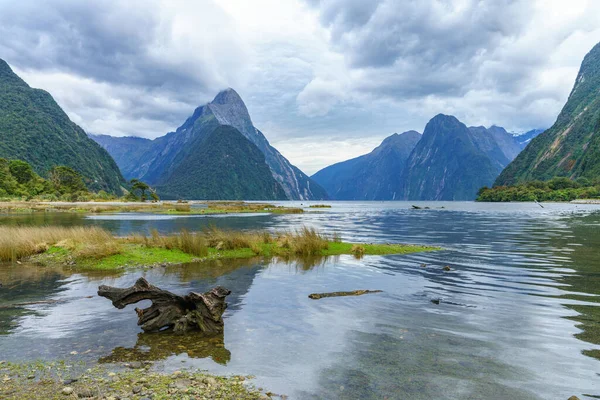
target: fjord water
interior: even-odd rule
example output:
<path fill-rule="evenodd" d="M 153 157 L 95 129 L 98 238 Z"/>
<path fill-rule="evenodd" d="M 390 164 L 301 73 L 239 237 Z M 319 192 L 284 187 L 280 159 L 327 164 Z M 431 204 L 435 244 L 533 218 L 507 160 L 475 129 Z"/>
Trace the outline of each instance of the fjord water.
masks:
<path fill-rule="evenodd" d="M 255 385 L 298 399 L 406 399 L 463 399 L 468 398 L 565 399 L 572 395 L 600 395 L 600 311 L 600 206 L 565 204 L 527 204 L 415 203 L 432 209 L 411 209 L 411 203 L 394 202 L 372 203 L 333 202 L 333 208 L 302 215 L 191 216 L 184 217 L 131 214 L 85 216 L 70 214 L 31 214 L 0 216 L 0 224 L 28 224 L 99 225 L 119 235 L 156 228 L 163 233 L 212 225 L 237 229 L 292 229 L 305 225 L 340 234 L 345 241 L 421 243 L 442 246 L 441 251 L 400 256 L 367 257 L 358 260 L 350 256 L 293 262 L 270 260 L 238 260 L 110 273 L 80 273 L 22 265 L 0 265 L 0 359 L 15 361 L 46 359 L 108 363 L 120 361 L 152 360 L 159 369 L 203 368 L 218 374 L 248 374 L 256 376 Z M 217 284 L 231 288 L 223 338 L 203 339 L 199 337 L 140 333 L 132 306 L 117 311 L 106 299 L 95 296 L 98 285 L 128 286 L 141 276 L 162 288 L 176 292 L 203 291 Z M 356 289 L 382 289 L 383 293 L 355 297 L 308 299 L 310 293 Z M 15 303 L 56 299 L 56 303 L 8 307 Z"/>

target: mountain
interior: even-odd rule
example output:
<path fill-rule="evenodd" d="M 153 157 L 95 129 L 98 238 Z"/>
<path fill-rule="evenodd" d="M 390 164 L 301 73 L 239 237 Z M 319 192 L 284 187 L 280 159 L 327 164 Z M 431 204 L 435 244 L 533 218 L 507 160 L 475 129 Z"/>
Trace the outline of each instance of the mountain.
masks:
<path fill-rule="evenodd" d="M 264 154 L 235 128 L 225 125 L 218 127 L 206 137 L 197 138 L 202 144 L 191 143 L 191 146 L 198 149 L 193 155 L 185 158 L 172 173 L 172 177 L 162 186 L 155 187 L 164 199 L 188 198 L 214 200 L 233 200 L 237 199 L 254 200 L 285 200 L 287 197 L 281 185 L 274 179 L 266 162 Z"/>
<path fill-rule="evenodd" d="M 480 127 L 469 127 L 472 139 L 475 146 L 489 157 L 493 164 L 498 169 L 498 173 L 508 165 L 521 151 L 521 147 L 512 134 L 508 133 L 503 127 L 491 126 L 490 128 Z"/>
<path fill-rule="evenodd" d="M 484 128 L 468 128 L 455 117 L 439 114 L 429 121 L 425 128 L 422 137 L 408 158 L 400 179 L 403 184 L 401 198 L 408 200 L 471 200 L 475 199 L 478 189 L 483 186 L 490 185 L 502 170 L 502 162 L 508 155 L 510 147 L 503 149 L 502 145 L 495 142 L 494 138 L 502 132 L 497 132 L 493 134 Z"/>
<path fill-rule="evenodd" d="M 151 141 L 136 143 L 127 138 L 94 138 L 115 156 L 123 173 L 128 179 L 137 178 L 156 186 L 167 187 L 169 181 L 179 179 L 178 174 L 198 176 L 194 171 L 187 171 L 179 168 L 181 163 L 190 157 L 196 157 L 205 138 L 220 126 L 232 126 L 261 151 L 272 176 L 280 185 L 288 199 L 301 200 L 324 199 L 328 198 L 325 190 L 294 166 L 274 148 L 269 143 L 265 137 L 253 124 L 245 104 L 237 93 L 231 88 L 219 93 L 212 102 L 197 108 L 192 115 L 175 131 Z M 144 152 L 134 148 L 139 145 L 144 146 Z M 131 154 L 129 158 L 119 156 L 124 154 Z"/>
<path fill-rule="evenodd" d="M 118 167 L 107 151 L 90 139 L 82 129 L 70 120 L 66 114 L 47 91 L 32 88 L 14 73 L 6 62 L 0 59 L 0 158 L 20 159 L 29 163 L 39 175 L 45 176 L 53 166 L 62 165 L 68 166 L 81 173 L 88 188 L 94 191 L 103 190 L 117 194 L 121 194 L 121 186 L 124 182 Z"/>
<path fill-rule="evenodd" d="M 494 185 L 511 185 L 532 180 L 548 180 L 555 176 L 566 177 L 573 179 L 580 177 L 595 178 L 600 175 L 600 99 L 598 94 L 600 90 L 600 42 L 585 57 L 581 66 L 574 86 L 566 103 L 553 126 L 532 140 L 519 156 L 503 171 L 496 181 Z"/>
<path fill-rule="evenodd" d="M 119 167 L 124 177 L 129 180 L 135 176 L 130 176 L 129 172 L 135 170 L 138 166 L 143 156 L 151 147 L 152 141 L 148 139 L 144 138 L 130 136 L 126 137 L 115 137 L 107 135 L 100 135 L 88 134 L 88 136 L 103 147 L 113 158 Z"/>
<path fill-rule="evenodd" d="M 516 134 L 515 133 L 514 138 L 520 146 L 522 150 L 523 149 L 529 144 L 529 142 L 539 135 L 545 131 L 545 129 L 534 129 L 521 134 Z"/>
<path fill-rule="evenodd" d="M 415 131 L 409 131 L 401 134 L 396 133 L 388 137 L 376 148 L 368 154 L 349 160 L 332 165 L 321 170 L 311 177 L 326 190 L 333 199 L 340 200 L 393 200 L 400 195 L 401 184 L 400 179 L 406 160 L 422 135 Z"/>

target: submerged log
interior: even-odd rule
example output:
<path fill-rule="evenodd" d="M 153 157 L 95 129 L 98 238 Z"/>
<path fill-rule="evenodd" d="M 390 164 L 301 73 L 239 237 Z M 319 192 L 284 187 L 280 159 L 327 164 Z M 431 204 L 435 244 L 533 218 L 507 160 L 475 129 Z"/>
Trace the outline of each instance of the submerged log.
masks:
<path fill-rule="evenodd" d="M 378 293 L 383 291 L 381 290 L 357 290 L 353 291 L 343 291 L 339 292 L 321 293 L 314 293 L 307 296 L 312 299 L 319 299 L 327 297 L 331 297 L 352 296 L 358 296 L 371 293 Z"/>
<path fill-rule="evenodd" d="M 228 289 L 218 286 L 203 294 L 192 292 L 184 296 L 180 296 L 154 286 L 142 277 L 136 281 L 135 285 L 128 288 L 117 288 L 104 285 L 99 287 L 98 295 L 109 299 L 116 308 L 121 309 L 128 305 L 144 300 L 150 300 L 153 305 L 144 309 L 135 308 L 138 318 L 138 324 L 146 332 L 172 329 L 176 332 L 182 332 L 198 330 L 208 335 L 222 334 L 224 326 L 222 316 L 227 306 L 224 299 L 231 293 Z"/>

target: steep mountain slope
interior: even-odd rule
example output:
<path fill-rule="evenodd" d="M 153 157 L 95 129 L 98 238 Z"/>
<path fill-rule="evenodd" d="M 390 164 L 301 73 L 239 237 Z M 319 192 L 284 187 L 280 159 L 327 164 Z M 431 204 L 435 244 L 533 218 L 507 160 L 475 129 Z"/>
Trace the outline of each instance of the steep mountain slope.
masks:
<path fill-rule="evenodd" d="M 27 161 L 40 175 L 45 176 L 54 165 L 65 165 L 71 167 L 82 174 L 89 189 L 96 191 L 101 189 L 115 193 L 121 193 L 121 186 L 124 182 L 116 163 L 104 149 L 87 136 L 83 130 L 69 119 L 50 94 L 42 90 L 32 88 L 15 74 L 4 60 L 0 60 L 0 157 Z"/>
<path fill-rule="evenodd" d="M 468 127 L 474 142 L 473 144 L 490 158 L 495 166 L 500 171 L 508 165 L 520 152 L 521 148 L 514 136 L 508 133 L 504 128 L 495 126 L 489 128 L 481 127 Z"/>
<path fill-rule="evenodd" d="M 135 177 L 131 172 L 137 168 L 142 162 L 142 156 L 151 148 L 152 141 L 146 138 L 134 137 L 114 137 L 107 135 L 97 135 L 89 134 L 87 135 L 109 152 L 119 167 L 124 177 L 129 180 Z"/>
<path fill-rule="evenodd" d="M 161 186 L 157 186 L 158 193 L 165 199 L 189 198 L 215 200 L 285 200 L 287 196 L 281 186 L 273 177 L 262 152 L 236 129 L 230 126 L 219 126 L 206 137 L 197 138 L 202 144 L 191 143 L 192 148 L 199 149 L 192 154 L 188 154 L 178 165 L 172 174 L 172 178 Z"/>
<path fill-rule="evenodd" d="M 266 162 L 274 178 L 281 186 L 289 199 L 324 199 L 328 197 L 326 191 L 294 166 L 274 148 L 269 143 L 262 133 L 254 127 L 247 109 L 239 95 L 232 89 L 228 89 L 219 93 L 212 102 L 197 108 L 184 124 L 175 131 L 152 141 L 146 151 L 133 163 L 120 162 L 124 174 L 129 177 L 139 178 L 151 184 L 162 186 L 166 185 L 169 181 L 177 178 L 174 171 L 185 172 L 179 168 L 179 164 L 191 154 L 195 154 L 200 150 L 196 147 L 202 143 L 201 139 L 213 132 L 219 126 L 231 126 L 235 128 L 264 154 Z M 110 152 L 111 146 L 105 140 L 104 145 Z"/>
<path fill-rule="evenodd" d="M 401 179 L 403 184 L 402 197 L 407 200 L 471 200 L 475 199 L 478 189 L 483 186 L 490 185 L 501 171 L 501 165 L 483 151 L 482 139 L 478 133 L 474 133 L 455 117 L 439 114 L 427 123 L 422 137 L 408 158 Z M 491 146 L 487 151 L 497 154 L 498 150 Z"/>
<path fill-rule="evenodd" d="M 315 174 L 311 177 L 324 188 L 332 198 L 339 200 L 393 200 L 400 195 L 401 185 L 400 179 L 406 160 L 422 135 L 415 131 L 409 131 L 401 134 L 396 133 L 388 137 L 376 148 L 370 153 L 356 158 L 335 164 L 325 168 Z"/>
<path fill-rule="evenodd" d="M 522 153 L 503 171 L 496 181 L 494 185 L 510 185 L 532 180 L 548 180 L 555 176 L 574 178 L 582 177 L 593 178 L 600 176 L 600 95 L 600 42 L 585 56 L 575 83 L 567 102 L 552 127 L 532 140 Z"/>

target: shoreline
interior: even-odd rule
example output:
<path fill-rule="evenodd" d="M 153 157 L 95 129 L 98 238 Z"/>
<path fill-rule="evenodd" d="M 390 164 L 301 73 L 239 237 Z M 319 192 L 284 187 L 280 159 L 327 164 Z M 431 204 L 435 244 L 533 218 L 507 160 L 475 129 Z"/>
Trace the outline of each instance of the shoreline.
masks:
<path fill-rule="evenodd" d="M 251 381 L 252 377 L 239 375 L 225 376 L 211 374 L 204 371 L 177 371 L 170 373 L 152 370 L 153 362 L 137 362 L 106 365 L 71 365 L 64 361 L 42 361 L 26 363 L 15 363 L 0 361 L 0 394 L 3 399 L 74 399 L 78 398 L 115 399 L 167 398 L 172 399 L 205 398 L 227 400 L 233 398 L 244 400 L 262 400 L 287 397 L 257 389 Z"/>
<path fill-rule="evenodd" d="M 570 203 L 575 204 L 585 204 L 600 205 L 600 199 L 577 199 L 579 200 L 574 200 L 570 201 Z"/>

